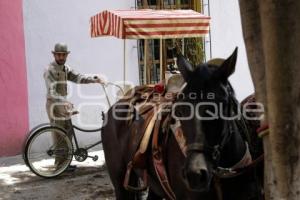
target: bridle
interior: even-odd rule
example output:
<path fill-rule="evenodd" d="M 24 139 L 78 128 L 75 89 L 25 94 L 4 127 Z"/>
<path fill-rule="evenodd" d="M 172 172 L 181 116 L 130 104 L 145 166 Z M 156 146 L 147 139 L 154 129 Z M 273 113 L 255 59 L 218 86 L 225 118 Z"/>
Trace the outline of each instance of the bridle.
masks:
<path fill-rule="evenodd" d="M 217 168 L 219 164 L 219 162 L 221 158 L 221 153 L 225 145 L 228 143 L 235 131 L 234 132 L 235 121 L 224 121 L 224 124 L 221 136 L 222 137 L 219 143 L 215 145 L 204 144 L 201 140 L 200 134 L 196 133 L 195 138 L 195 142 L 187 145 L 187 154 L 194 152 L 203 153 L 207 155 L 210 155 L 213 161 L 215 168 Z M 235 112 L 233 107 L 237 106 L 237 100 L 235 99 L 230 85 L 225 85 L 224 88 L 226 92 L 226 96 L 228 96 L 228 101 L 227 114 L 230 113 Z"/>
<path fill-rule="evenodd" d="M 219 162 L 221 157 L 220 156 L 223 149 L 230 139 L 233 133 L 231 130 L 231 127 L 229 123 L 224 123 L 226 124 L 222 132 L 222 137 L 223 135 L 221 142 L 217 144 L 212 146 L 207 144 L 204 144 L 200 142 L 196 142 L 199 141 L 198 136 L 200 134 L 196 134 L 195 141 L 194 143 L 187 145 L 187 154 L 194 152 L 203 153 L 207 155 L 210 155 L 212 159 L 214 162 L 215 166 L 217 166 Z"/>
<path fill-rule="evenodd" d="M 217 144 L 212 146 L 204 143 L 200 141 L 202 140 L 200 134 L 196 134 L 194 143 L 187 145 L 187 149 L 186 151 L 187 155 L 194 152 L 202 153 L 211 156 L 213 163 L 213 171 L 212 169 L 213 175 L 217 178 L 232 178 L 240 175 L 244 173 L 250 169 L 255 167 L 259 163 L 263 160 L 263 154 L 254 160 L 249 164 L 240 168 L 233 168 L 235 167 L 226 168 L 220 167 L 219 164 L 221 157 L 221 153 L 224 147 L 230 140 L 233 135 L 236 134 L 236 129 L 240 129 L 242 128 L 246 135 L 245 136 L 241 135 L 246 145 L 246 152 L 244 156 L 249 153 L 251 157 L 248 142 L 249 144 L 249 135 L 247 127 L 243 118 L 239 120 L 226 120 L 221 135 L 221 141 Z M 227 113 L 234 114 L 238 111 L 234 108 L 238 108 L 239 104 L 234 95 L 231 85 L 228 83 L 225 90 L 228 98 L 228 102 Z"/>

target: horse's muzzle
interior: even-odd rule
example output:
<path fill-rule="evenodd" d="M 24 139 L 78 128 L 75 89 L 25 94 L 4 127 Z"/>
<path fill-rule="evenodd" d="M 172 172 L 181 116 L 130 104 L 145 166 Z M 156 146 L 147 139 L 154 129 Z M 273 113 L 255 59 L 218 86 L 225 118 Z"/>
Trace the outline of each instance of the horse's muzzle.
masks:
<path fill-rule="evenodd" d="M 183 177 L 186 183 L 189 190 L 199 192 L 204 192 L 208 191 L 210 185 L 211 177 L 211 176 L 207 167 L 207 166 L 204 155 L 200 153 L 195 152 L 188 155 L 183 171 Z"/>

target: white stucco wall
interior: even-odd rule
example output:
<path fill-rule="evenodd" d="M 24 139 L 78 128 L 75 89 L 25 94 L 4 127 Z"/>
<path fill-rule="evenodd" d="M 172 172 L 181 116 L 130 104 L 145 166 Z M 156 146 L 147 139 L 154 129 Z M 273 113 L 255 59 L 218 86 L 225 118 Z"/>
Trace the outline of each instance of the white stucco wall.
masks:
<path fill-rule="evenodd" d="M 108 1 L 94 0 L 85 1 L 79 0 L 24 0 L 23 3 L 25 34 L 26 48 L 27 73 L 29 93 L 29 107 L 30 129 L 40 123 L 47 122 L 48 120 L 45 108 L 45 96 L 46 92 L 44 80 L 42 75 L 45 68 L 53 59 L 51 52 L 55 43 L 60 41 L 68 44 L 71 51 L 67 63 L 80 73 L 100 73 L 106 76 L 109 81 L 119 81 L 123 80 L 123 40 L 110 37 L 94 38 L 90 38 L 90 26 L 89 21 L 90 17 L 106 9 L 129 9 L 134 7 L 134 0 L 130 1 L 112 0 Z M 104 94 L 99 84 L 80 85 L 70 84 L 71 92 L 70 99 L 81 113 L 73 119 L 74 124 L 82 125 L 86 128 L 91 128 L 100 127 L 102 106 L 96 105 L 100 103 L 107 105 L 105 98 L 99 95 Z M 138 74 L 136 40 L 131 41 L 127 40 L 126 46 L 127 56 L 126 54 L 128 71 L 126 79 L 136 84 L 138 83 Z M 99 133 L 86 133 L 88 136 L 84 134 L 79 134 L 81 138 L 84 138 L 84 144 L 99 139 Z M 87 96 L 94 96 L 92 99 Z"/>
<path fill-rule="evenodd" d="M 231 76 L 230 80 L 235 90 L 238 99 L 241 100 L 250 94 L 254 92 L 254 90 L 249 70 L 244 41 L 243 39 L 240 15 L 239 5 L 237 0 L 210 0 L 211 27 L 212 54 L 213 58 L 217 57 L 226 58 L 232 53 L 235 47 L 238 47 L 238 58 L 235 73 Z"/>

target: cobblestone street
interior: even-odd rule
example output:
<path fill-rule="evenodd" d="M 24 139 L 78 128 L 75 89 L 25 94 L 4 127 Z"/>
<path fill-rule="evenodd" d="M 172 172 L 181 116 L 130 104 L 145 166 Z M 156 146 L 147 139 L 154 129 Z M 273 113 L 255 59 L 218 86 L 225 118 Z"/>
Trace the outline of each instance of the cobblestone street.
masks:
<path fill-rule="evenodd" d="M 21 199 L 26 200 L 43 200 L 62 199 L 83 200 L 94 199 L 109 200 L 114 199 L 114 194 L 112 186 L 110 182 L 109 177 L 104 165 L 103 151 L 92 152 L 91 155 L 95 154 L 99 156 L 99 160 L 95 162 L 88 158 L 85 162 L 79 163 L 75 161 L 71 163 L 77 165 L 77 169 L 73 172 L 67 172 L 54 179 L 45 179 L 34 175 L 24 163 L 21 156 L 18 156 L 6 158 L 0 158 L 0 200 L 9 200 L 7 199 L 17 200 Z"/>

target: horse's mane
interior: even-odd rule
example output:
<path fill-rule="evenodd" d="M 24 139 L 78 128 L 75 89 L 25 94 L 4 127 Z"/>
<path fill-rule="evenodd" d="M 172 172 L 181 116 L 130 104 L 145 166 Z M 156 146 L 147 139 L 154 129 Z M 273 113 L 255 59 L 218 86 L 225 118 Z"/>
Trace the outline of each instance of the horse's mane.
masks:
<path fill-rule="evenodd" d="M 229 92 L 234 96 L 232 97 L 236 98 L 235 92 L 232 85 L 229 80 L 227 81 Z"/>

